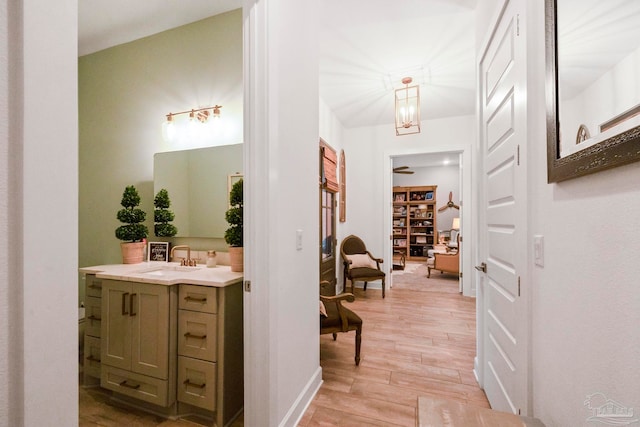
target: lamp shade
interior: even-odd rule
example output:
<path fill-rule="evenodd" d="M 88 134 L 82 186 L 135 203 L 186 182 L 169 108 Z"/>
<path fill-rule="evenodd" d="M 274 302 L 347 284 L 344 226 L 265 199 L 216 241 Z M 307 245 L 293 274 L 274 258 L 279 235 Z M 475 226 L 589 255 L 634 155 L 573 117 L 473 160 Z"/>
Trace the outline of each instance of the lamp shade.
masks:
<path fill-rule="evenodd" d="M 459 230 L 460 228 L 460 218 L 458 217 L 454 217 L 452 223 L 452 229 Z"/>

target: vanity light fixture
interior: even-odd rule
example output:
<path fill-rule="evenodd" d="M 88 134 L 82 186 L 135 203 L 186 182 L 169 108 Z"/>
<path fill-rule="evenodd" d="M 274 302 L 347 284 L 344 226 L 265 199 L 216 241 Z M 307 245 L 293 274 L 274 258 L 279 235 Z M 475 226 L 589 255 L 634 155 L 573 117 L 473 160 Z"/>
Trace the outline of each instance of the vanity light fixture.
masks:
<path fill-rule="evenodd" d="M 220 105 L 216 105 L 214 106 L 188 110 L 174 113 L 170 113 L 166 115 L 166 120 L 163 124 L 163 136 L 165 140 L 170 142 L 175 140 L 177 133 L 176 124 L 174 120 L 176 116 L 188 114 L 189 116 L 189 120 L 187 124 L 188 132 L 190 134 L 194 134 L 199 126 L 208 123 L 210 118 L 219 119 L 221 114 L 219 110 L 223 107 Z"/>
<path fill-rule="evenodd" d="M 405 87 L 395 90 L 395 127 L 397 136 L 420 133 L 420 102 L 419 85 L 409 86 L 414 80 L 410 77 L 406 77 L 401 80 Z"/>

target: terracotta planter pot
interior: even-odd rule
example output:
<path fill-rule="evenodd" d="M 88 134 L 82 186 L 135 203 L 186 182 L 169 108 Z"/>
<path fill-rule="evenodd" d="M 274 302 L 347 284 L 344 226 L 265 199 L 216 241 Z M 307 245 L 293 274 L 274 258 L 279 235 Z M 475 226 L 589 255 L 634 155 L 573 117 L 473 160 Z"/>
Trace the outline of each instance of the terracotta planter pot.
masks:
<path fill-rule="evenodd" d="M 243 247 L 229 247 L 230 266 L 232 272 L 243 272 Z"/>
<path fill-rule="evenodd" d="M 143 242 L 134 242 L 132 243 L 121 243 L 121 248 L 123 260 L 123 264 L 133 264 L 140 263 L 144 261 L 144 251 L 146 244 Z"/>

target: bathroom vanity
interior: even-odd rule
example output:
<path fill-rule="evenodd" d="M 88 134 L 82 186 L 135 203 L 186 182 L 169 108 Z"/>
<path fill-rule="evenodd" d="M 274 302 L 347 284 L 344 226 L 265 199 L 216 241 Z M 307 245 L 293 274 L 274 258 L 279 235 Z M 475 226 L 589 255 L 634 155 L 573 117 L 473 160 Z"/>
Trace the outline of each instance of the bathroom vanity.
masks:
<path fill-rule="evenodd" d="M 231 272 L 229 266 L 219 266 L 214 268 L 181 266 L 176 263 L 148 262 L 139 264 L 108 265 L 80 268 L 85 275 L 86 297 L 86 319 L 84 349 L 84 384 L 98 386 L 112 391 L 112 398 L 136 407 L 172 418 L 195 415 L 209 419 L 212 425 L 220 427 L 228 425 L 243 409 L 243 340 L 242 273 Z"/>

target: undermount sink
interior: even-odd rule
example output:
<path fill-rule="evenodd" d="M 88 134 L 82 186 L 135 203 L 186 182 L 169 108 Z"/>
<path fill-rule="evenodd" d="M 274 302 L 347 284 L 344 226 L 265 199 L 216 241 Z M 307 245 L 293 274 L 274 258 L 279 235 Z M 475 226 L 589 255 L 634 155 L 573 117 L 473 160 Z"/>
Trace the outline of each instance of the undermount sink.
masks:
<path fill-rule="evenodd" d="M 177 273 L 182 273 L 198 271 L 202 267 L 177 266 L 173 265 L 168 265 L 162 266 L 153 267 L 138 271 L 135 273 L 156 276 L 167 276 L 174 275 Z"/>

